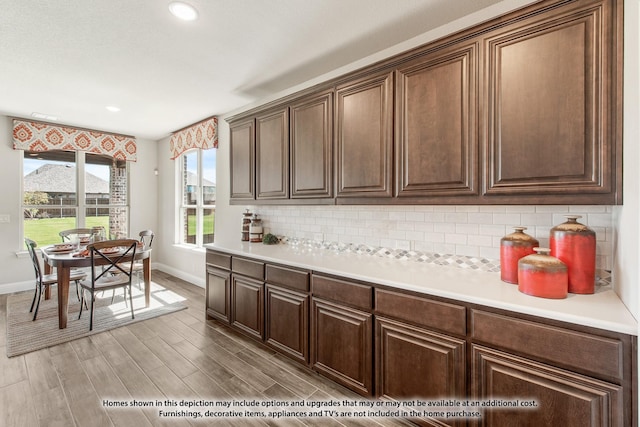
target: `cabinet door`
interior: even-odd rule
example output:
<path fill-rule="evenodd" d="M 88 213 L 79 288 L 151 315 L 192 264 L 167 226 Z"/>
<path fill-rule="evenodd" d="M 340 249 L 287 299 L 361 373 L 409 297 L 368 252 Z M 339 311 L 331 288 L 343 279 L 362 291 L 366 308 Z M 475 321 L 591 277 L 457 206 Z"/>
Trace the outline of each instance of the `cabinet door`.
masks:
<path fill-rule="evenodd" d="M 376 396 L 396 400 L 410 400 L 414 399 L 431 400 L 446 398 L 463 399 L 466 394 L 466 377 L 465 360 L 466 346 L 463 340 L 432 332 L 406 324 L 378 317 L 375 322 L 376 352 Z M 435 425 L 466 425 L 466 421 L 458 419 L 433 420 L 425 419 L 420 424 Z"/>
<path fill-rule="evenodd" d="M 253 200 L 255 197 L 255 148 L 254 119 L 230 124 L 230 198 L 233 200 Z"/>
<path fill-rule="evenodd" d="M 369 396 L 373 393 L 372 365 L 373 361 L 372 340 L 372 315 L 364 312 L 313 298 L 312 303 L 312 327 L 311 358 L 312 368 L 333 380 L 362 395 Z"/>
<path fill-rule="evenodd" d="M 528 401 L 534 401 L 537 406 L 530 408 L 493 407 L 484 411 L 480 425 L 493 427 L 508 426 L 564 426 L 568 427 L 607 426 L 625 426 L 623 415 L 623 391 L 621 386 L 605 382 L 480 346 L 474 345 L 472 349 L 472 391 L 474 400 L 487 401 L 497 399 Z"/>
<path fill-rule="evenodd" d="M 309 295 L 288 290 L 267 284 L 266 289 L 266 306 L 265 339 L 266 343 L 287 355 L 293 359 L 305 364 L 309 363 Z"/>
<path fill-rule="evenodd" d="M 292 104 L 290 108 L 291 132 L 291 198 L 303 198 L 332 197 L 333 193 L 332 165 L 333 124 L 333 94 L 329 92 L 304 98 Z"/>
<path fill-rule="evenodd" d="M 256 151 L 257 199 L 287 199 L 289 194 L 289 138 L 288 109 L 285 107 L 256 116 Z"/>
<path fill-rule="evenodd" d="M 230 318 L 230 273 L 231 272 L 207 266 L 206 289 L 206 313 L 208 318 L 214 318 L 229 324 Z"/>
<path fill-rule="evenodd" d="M 338 87 L 336 91 L 337 102 L 336 113 L 337 171 L 337 197 L 388 197 L 392 196 L 393 103 L 393 73 L 386 73 L 363 79 Z"/>
<path fill-rule="evenodd" d="M 461 46 L 431 53 L 398 69 L 396 85 L 396 135 L 397 193 L 399 197 L 412 196 L 452 196 L 477 194 L 477 97 L 476 93 L 477 69 L 477 46 L 473 42 Z"/>
<path fill-rule="evenodd" d="M 263 282 L 236 275 L 232 275 L 232 290 L 231 303 L 232 307 L 231 320 L 231 325 L 260 340 L 263 338 L 264 326 L 264 286 Z"/>
<path fill-rule="evenodd" d="M 549 9 L 544 14 L 503 27 L 487 36 L 484 42 L 486 56 L 486 86 L 488 121 L 487 162 L 485 192 L 486 196 L 532 195 L 559 196 L 554 199 L 541 199 L 548 203 L 552 201 L 582 203 L 616 203 L 616 145 L 620 145 L 616 132 L 616 122 L 621 111 L 616 109 L 616 68 L 622 62 L 616 61 L 614 2 L 585 2 L 577 10 L 574 4 Z M 572 194 L 571 200 L 561 197 Z"/>

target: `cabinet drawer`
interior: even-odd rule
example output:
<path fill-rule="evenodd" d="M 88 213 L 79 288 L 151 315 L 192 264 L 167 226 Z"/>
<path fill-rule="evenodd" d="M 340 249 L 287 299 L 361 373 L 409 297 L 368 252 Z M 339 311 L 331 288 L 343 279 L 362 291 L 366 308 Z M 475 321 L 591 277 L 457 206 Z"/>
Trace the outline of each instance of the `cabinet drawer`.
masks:
<path fill-rule="evenodd" d="M 366 310 L 372 310 L 372 286 L 345 281 L 325 276 L 312 275 L 312 292 L 314 296 L 336 301 Z"/>
<path fill-rule="evenodd" d="M 267 264 L 266 267 L 266 279 L 269 283 L 305 292 L 309 292 L 309 273 L 308 271 L 286 268 L 281 266 L 271 265 Z"/>
<path fill-rule="evenodd" d="M 619 340 L 588 334 L 514 318 L 477 310 L 472 310 L 471 333 L 473 339 L 501 348 L 513 351 L 577 371 L 583 372 L 610 380 L 622 380 L 624 371 L 623 360 L 623 343 Z"/>
<path fill-rule="evenodd" d="M 390 291 L 375 289 L 375 304 L 376 314 L 380 314 L 415 323 L 419 325 L 459 335 L 466 335 L 466 307 L 432 300 L 417 296 Z"/>
<path fill-rule="evenodd" d="M 211 251 L 212 250 L 207 250 L 206 255 L 206 263 L 223 269 L 229 270 L 231 267 L 231 256 L 223 253 Z"/>
<path fill-rule="evenodd" d="M 243 275 L 261 280 L 264 280 L 264 263 L 247 259 L 236 257 L 232 257 L 232 271 Z"/>

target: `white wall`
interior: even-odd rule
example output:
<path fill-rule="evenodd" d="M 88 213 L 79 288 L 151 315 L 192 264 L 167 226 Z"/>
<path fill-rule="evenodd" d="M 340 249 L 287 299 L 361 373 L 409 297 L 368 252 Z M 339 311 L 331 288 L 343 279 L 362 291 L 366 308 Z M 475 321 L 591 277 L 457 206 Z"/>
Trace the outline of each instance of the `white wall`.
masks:
<path fill-rule="evenodd" d="M 638 290 L 640 282 L 640 183 L 640 116 L 640 2 L 636 0 L 625 0 L 625 27 L 624 42 L 625 46 L 624 83 L 624 131 L 623 135 L 624 151 L 624 159 L 623 170 L 624 182 L 623 205 L 615 208 L 614 213 L 614 223 L 616 227 L 616 243 L 614 255 L 615 262 L 614 271 L 614 279 L 618 286 L 617 290 L 623 301 L 638 320 L 640 313 L 640 294 Z"/>
<path fill-rule="evenodd" d="M 197 249 L 184 245 L 176 244 L 176 216 L 177 212 L 176 206 L 179 201 L 179 196 L 176 192 L 177 169 L 175 161 L 170 159 L 169 138 L 165 138 L 157 143 L 157 161 L 159 170 L 158 181 L 158 214 L 159 234 L 163 240 L 158 250 L 154 249 L 154 259 L 160 269 L 197 285 L 205 287 L 205 250 Z M 222 227 L 224 223 L 218 225 L 219 219 L 216 214 L 216 228 Z M 220 199 L 224 197 L 218 189 L 217 198 Z"/>

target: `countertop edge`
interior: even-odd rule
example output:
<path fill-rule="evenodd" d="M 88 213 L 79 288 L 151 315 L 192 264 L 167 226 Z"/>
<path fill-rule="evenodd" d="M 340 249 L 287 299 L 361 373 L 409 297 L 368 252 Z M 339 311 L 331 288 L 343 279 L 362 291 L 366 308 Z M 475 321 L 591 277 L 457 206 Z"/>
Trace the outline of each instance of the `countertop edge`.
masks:
<path fill-rule="evenodd" d="M 578 295 L 570 294 L 568 298 L 561 300 L 553 300 L 524 295 L 517 290 L 517 285 L 508 284 L 499 280 L 499 273 L 473 271 L 452 266 L 444 266 L 385 258 L 372 255 L 336 254 L 324 249 L 297 248 L 290 245 L 266 245 L 255 243 L 234 242 L 225 244 L 219 243 L 207 244 L 204 248 L 221 251 L 238 256 L 251 257 L 262 261 L 309 270 L 319 273 L 339 276 L 351 279 L 458 301 L 584 326 L 637 336 L 639 331 L 637 322 L 615 292 L 609 288 L 599 288 L 594 295 Z M 431 278 L 427 286 L 418 276 Z"/>

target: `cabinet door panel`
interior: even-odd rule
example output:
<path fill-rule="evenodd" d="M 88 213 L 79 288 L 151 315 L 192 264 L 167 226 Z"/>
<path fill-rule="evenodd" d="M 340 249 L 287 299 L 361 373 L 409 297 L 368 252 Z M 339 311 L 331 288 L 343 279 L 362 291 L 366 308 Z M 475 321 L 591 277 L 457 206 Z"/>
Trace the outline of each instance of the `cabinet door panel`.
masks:
<path fill-rule="evenodd" d="M 432 400 L 452 398 L 461 399 L 465 397 L 466 390 L 465 381 L 466 374 L 465 363 L 466 344 L 464 340 L 458 339 L 382 318 L 376 318 L 376 396 L 397 400 L 410 400 L 416 398 L 424 400 Z M 466 425 L 466 420 L 438 420 L 445 425 Z"/>
<path fill-rule="evenodd" d="M 291 198 L 332 197 L 333 193 L 333 153 L 333 93 L 324 93 L 319 96 L 315 94 L 310 98 L 305 98 L 295 103 L 290 107 L 291 121 Z"/>
<path fill-rule="evenodd" d="M 207 266 L 206 295 L 206 310 L 207 316 L 215 318 L 229 324 L 230 318 L 230 273 L 231 272 Z"/>
<path fill-rule="evenodd" d="M 362 395 L 372 395 L 373 391 L 372 366 L 373 361 L 372 338 L 372 315 L 367 313 L 313 298 L 312 303 L 312 365 L 315 370 Z"/>
<path fill-rule="evenodd" d="M 511 408 L 494 408 L 485 411 L 480 425 L 493 427 L 508 426 L 565 426 L 569 427 L 602 426 L 623 426 L 623 391 L 621 386 L 601 381 L 479 346 L 473 346 L 472 385 L 473 398 L 478 400 L 505 399 L 535 400 L 537 405 L 535 409 Z"/>
<path fill-rule="evenodd" d="M 350 196 L 357 197 L 392 196 L 392 129 L 393 111 L 392 104 L 393 76 L 391 72 L 385 74 L 362 80 L 338 88 L 336 92 L 337 102 L 337 161 L 338 197 Z"/>
<path fill-rule="evenodd" d="M 256 118 L 256 133 L 257 199 L 289 198 L 289 142 L 288 109 L 284 108 L 273 112 L 266 113 Z"/>
<path fill-rule="evenodd" d="M 397 70 L 396 95 L 396 137 L 398 196 L 428 196 L 477 195 L 477 147 L 476 114 L 477 48 L 475 43 L 442 52 L 432 53 Z"/>
<path fill-rule="evenodd" d="M 232 280 L 232 295 L 231 299 L 232 305 L 231 320 L 231 324 L 248 334 L 260 340 L 263 338 L 264 326 L 264 285 L 262 282 L 239 276 L 233 275 Z"/>
<path fill-rule="evenodd" d="M 254 119 L 230 124 L 230 198 L 233 200 L 253 200 L 255 197 L 255 148 Z"/>
<path fill-rule="evenodd" d="M 509 26 L 496 32 L 485 40 L 485 50 L 487 55 L 488 135 L 488 163 L 485 195 L 534 194 L 600 194 L 610 196 L 593 201 L 609 200 L 614 203 L 615 152 L 616 138 L 610 117 L 613 110 L 611 95 L 615 93 L 611 72 L 613 55 L 611 37 L 603 31 L 610 19 L 610 8 L 604 3 L 576 13 L 573 9 L 549 11 L 544 21 L 531 20 Z"/>
<path fill-rule="evenodd" d="M 305 364 L 309 362 L 309 342 L 308 338 L 309 300 L 308 295 L 283 289 L 266 284 L 266 312 L 265 339 L 266 343 L 296 360 Z"/>

